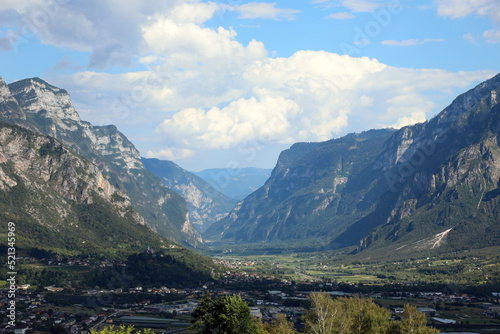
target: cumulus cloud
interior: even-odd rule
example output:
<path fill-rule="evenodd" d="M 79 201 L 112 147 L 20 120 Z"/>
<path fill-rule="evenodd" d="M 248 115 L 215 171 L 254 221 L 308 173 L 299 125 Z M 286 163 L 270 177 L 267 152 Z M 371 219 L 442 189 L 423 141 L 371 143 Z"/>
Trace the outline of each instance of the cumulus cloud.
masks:
<path fill-rule="evenodd" d="M 182 149 L 172 148 L 164 148 L 166 149 L 161 149 L 157 151 L 153 151 L 151 150 L 147 152 L 146 152 L 145 156 L 148 158 L 155 158 L 169 160 L 174 160 L 174 161 L 183 159 L 191 157 L 195 155 L 195 152 L 191 150 L 180 148 Z"/>
<path fill-rule="evenodd" d="M 0 16 L 8 10 L 11 23 L 18 28 L 18 36 L 25 37 L 35 35 L 44 44 L 48 44 L 80 51 L 90 52 L 89 67 L 101 69 L 111 66 L 130 66 L 134 57 L 142 52 L 142 25 L 147 23 L 150 16 L 155 13 L 170 14 L 172 8 L 179 8 L 175 6 L 184 2 L 180 0 L 153 0 L 146 2 L 135 0 L 128 0 L 120 1 L 114 0 L 104 1 L 98 0 L 78 1 L 56 0 L 3 0 L 0 5 Z M 196 3 L 191 10 L 196 14 Z M 200 16 L 192 15 L 197 18 Z"/>
<path fill-rule="evenodd" d="M 491 74 L 486 72 L 470 73 L 454 73 L 437 70 L 419 70 L 392 68 L 373 59 L 348 57 L 322 51 L 300 51 L 287 58 L 267 58 L 248 64 L 240 79 L 249 90 L 242 90 L 240 98 L 229 100 L 225 107 L 185 108 L 164 120 L 156 129 L 169 142 L 181 147 L 196 147 L 200 149 L 228 149 L 255 140 L 285 144 L 290 144 L 299 141 L 314 141 L 327 140 L 346 132 L 375 127 L 399 127 L 424 121 L 428 115 L 434 111 L 437 105 L 427 92 L 449 93 L 453 87 L 465 87 L 475 80 L 481 80 Z"/>
<path fill-rule="evenodd" d="M 445 103 L 450 103 L 455 88 L 464 88 L 493 74 L 488 72 L 463 72 L 455 73 L 442 70 L 418 70 L 391 67 L 369 58 L 358 58 L 321 51 L 300 51 L 289 57 L 273 58 L 248 56 L 253 52 L 241 44 L 227 50 L 220 48 L 221 55 L 212 57 L 207 64 L 172 73 L 169 61 L 148 71 L 119 74 L 98 73 L 89 71 L 61 77 L 66 81 L 59 84 L 74 93 L 75 100 L 80 101 L 79 110 L 95 110 L 85 117 L 97 124 L 111 123 L 142 127 L 164 143 L 163 147 L 148 150 L 146 156 L 177 160 L 195 155 L 201 151 L 236 148 L 253 141 L 264 142 L 269 145 L 290 144 L 300 141 L 316 141 L 327 140 L 350 132 L 379 127 L 399 127 L 423 121 L 440 107 L 444 107 L 436 96 L 449 96 Z M 225 54 L 231 54 L 233 65 L 229 64 Z M 173 57 L 173 54 L 165 54 L 161 57 Z"/>
<path fill-rule="evenodd" d="M 90 0 L 86 2 L 68 2 L 52 9 L 52 13 L 36 32 L 42 42 L 89 52 L 89 67 L 102 68 L 110 64 L 116 65 L 143 64 L 144 70 L 125 73 L 104 73 L 91 68 L 69 75 L 53 73 L 50 82 L 70 91 L 77 107 L 83 118 L 99 125 L 113 123 L 126 130 L 143 132 L 138 137 L 151 137 L 156 146 L 145 149 L 146 156 L 177 160 L 194 156 L 201 151 L 234 148 L 249 141 L 265 142 L 270 145 L 289 144 L 299 141 L 327 140 L 352 131 L 360 131 L 375 127 L 400 126 L 422 121 L 440 106 L 437 96 L 447 96 L 451 99 L 455 88 L 464 88 L 491 75 L 487 72 L 452 73 L 447 71 L 394 68 L 368 58 L 358 58 L 321 51 L 299 51 L 289 57 L 271 58 L 262 42 L 253 40 L 244 45 L 237 40 L 237 32 L 231 28 L 210 28 L 203 25 L 222 7 L 213 3 L 175 0 L 152 0 L 147 3 L 137 0 Z M 298 12 L 280 9 L 276 5 L 255 2 L 235 7 L 244 18 L 291 19 Z M 14 1 L 6 0 L 0 4 L 1 11 L 8 2 L 22 18 L 29 18 L 51 0 Z M 385 5 L 386 1 L 344 0 L 339 3 L 353 12 L 366 11 Z M 63 59 L 54 69 L 63 69 L 70 65 L 70 59 Z"/>
<path fill-rule="evenodd" d="M 173 141 L 179 144 L 193 147 L 214 149 L 221 148 L 226 149 L 234 147 L 246 141 L 256 139 L 262 139 L 280 142 L 290 142 L 291 123 L 300 111 L 300 107 L 293 101 L 287 100 L 280 96 L 274 97 L 267 95 L 258 100 L 254 97 L 247 99 L 242 98 L 232 102 L 227 106 L 223 108 L 214 107 L 206 111 L 202 109 L 187 108 L 177 113 L 171 118 L 166 120 L 158 127 L 158 131 L 166 135 Z"/>

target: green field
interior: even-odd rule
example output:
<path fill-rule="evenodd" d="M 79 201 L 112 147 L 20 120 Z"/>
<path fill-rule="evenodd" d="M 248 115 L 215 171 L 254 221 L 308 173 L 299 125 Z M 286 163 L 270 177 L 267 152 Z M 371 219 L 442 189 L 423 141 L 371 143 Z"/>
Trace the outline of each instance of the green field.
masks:
<path fill-rule="evenodd" d="M 376 284 L 382 284 L 390 282 L 405 283 L 431 283 L 473 285 L 492 284 L 500 281 L 500 256 L 487 251 L 473 253 L 466 250 L 434 257 L 426 257 L 397 260 L 377 260 L 348 256 L 340 256 L 331 252 L 266 254 L 248 255 L 248 253 L 239 254 L 235 252 L 228 254 L 217 254 L 217 258 L 229 261 L 234 267 L 251 274 L 272 275 L 279 278 L 297 281 L 315 281 L 320 280 L 351 283 Z"/>

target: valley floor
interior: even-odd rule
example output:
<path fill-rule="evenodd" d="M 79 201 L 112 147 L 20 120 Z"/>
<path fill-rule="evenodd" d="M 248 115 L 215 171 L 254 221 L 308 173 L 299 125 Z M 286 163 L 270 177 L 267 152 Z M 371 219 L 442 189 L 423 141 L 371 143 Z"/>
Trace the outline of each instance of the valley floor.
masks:
<path fill-rule="evenodd" d="M 204 294 L 238 294 L 250 305 L 253 314 L 265 321 L 271 321 L 277 313 L 283 313 L 300 328 L 303 311 L 309 307 L 308 294 L 314 291 L 325 291 L 334 296 L 358 296 L 372 299 L 379 305 L 391 310 L 394 317 L 399 317 L 400 308 L 407 304 L 418 307 L 428 316 L 428 323 L 444 332 L 500 333 L 500 285 L 496 284 L 499 271 L 499 258 L 489 254 L 476 254 L 464 256 L 413 259 L 375 263 L 352 261 L 323 252 L 311 254 L 298 253 L 282 254 L 236 254 L 231 252 L 217 255 L 213 261 L 224 267 L 217 279 L 195 288 L 176 288 L 161 286 L 139 286 L 110 289 L 101 288 L 90 290 L 71 291 L 60 286 L 48 286 L 35 289 L 26 285 L 18 288 L 16 321 L 21 327 L 30 328 L 33 333 L 47 333 L 57 328 L 63 328 L 66 332 L 76 333 L 113 324 L 131 324 L 153 328 L 158 331 L 189 333 L 186 328 L 189 324 L 190 314 Z M 27 264 L 33 269 L 70 273 L 72 277 L 89 275 L 89 263 L 85 262 L 52 266 L 44 265 L 35 261 Z M 6 305 L 8 290 L 6 286 L 1 290 L 0 303 Z M 0 326 L 6 330 L 6 320 Z M 108 262 L 94 264 L 106 266 Z M 0 313 L 6 313 L 3 306 Z"/>

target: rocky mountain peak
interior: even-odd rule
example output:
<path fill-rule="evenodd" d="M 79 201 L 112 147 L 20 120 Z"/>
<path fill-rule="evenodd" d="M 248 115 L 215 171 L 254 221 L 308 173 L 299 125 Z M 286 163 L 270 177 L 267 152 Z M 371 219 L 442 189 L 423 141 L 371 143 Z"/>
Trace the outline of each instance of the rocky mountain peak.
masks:
<path fill-rule="evenodd" d="M 20 108 L 17 101 L 12 95 L 10 90 L 7 84 L 3 80 L 0 76 L 0 106 L 4 106 L 0 108 L 0 114 L 4 114 L 11 117 L 18 118 L 21 120 L 25 120 L 26 119 L 25 115 Z"/>
<path fill-rule="evenodd" d="M 436 145 L 446 140 L 446 134 L 449 130 L 453 126 L 472 109 L 484 102 L 488 107 L 492 107 L 497 104 L 497 96 L 500 92 L 500 73 L 492 78 L 480 84 L 474 88 L 460 95 L 444 110 L 429 121 L 411 126 L 404 127 L 394 134 L 392 138 L 386 142 L 384 150 L 375 163 L 373 168 L 379 170 L 387 170 L 396 164 L 406 164 L 416 153 L 420 151 L 427 155 L 426 151 L 433 151 Z"/>
<path fill-rule="evenodd" d="M 10 100 L 12 97 L 9 89 L 6 83 L 4 82 L 2 77 L 0 75 L 0 103 L 3 102 Z"/>
<path fill-rule="evenodd" d="M 69 95 L 66 90 L 60 89 L 51 85 L 39 78 L 32 78 L 15 82 L 9 85 L 8 87 L 17 101 L 22 101 L 20 105 L 26 112 L 35 113 L 44 110 L 49 118 L 64 120 L 70 120 L 79 122 L 80 118 L 74 107 Z"/>
<path fill-rule="evenodd" d="M 437 124 L 450 123 L 455 121 L 466 112 L 479 103 L 483 99 L 489 99 L 489 103 L 490 107 L 497 103 L 497 92 L 500 88 L 500 73 L 492 78 L 480 84 L 474 88 L 460 95 L 453 101 L 451 105 L 444 109 L 435 119 Z"/>

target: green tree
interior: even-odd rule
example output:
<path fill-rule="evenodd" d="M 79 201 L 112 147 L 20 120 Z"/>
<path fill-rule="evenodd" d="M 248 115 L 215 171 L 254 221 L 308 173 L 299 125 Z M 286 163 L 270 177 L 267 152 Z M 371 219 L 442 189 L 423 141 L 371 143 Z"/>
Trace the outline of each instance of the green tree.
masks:
<path fill-rule="evenodd" d="M 211 300 L 209 296 L 205 295 L 199 306 L 192 313 L 193 319 L 191 329 L 197 330 L 205 334 L 217 333 L 220 334 L 253 334 L 258 332 L 258 325 L 251 315 L 248 305 L 242 300 L 240 296 L 220 296 L 215 300 Z"/>
<path fill-rule="evenodd" d="M 434 328 L 428 327 L 426 326 L 427 320 L 424 314 L 420 312 L 413 306 L 405 305 L 404 310 L 404 319 L 400 322 L 392 322 L 391 330 L 388 332 L 391 334 L 435 334 L 440 332 Z"/>
<path fill-rule="evenodd" d="M 91 334 L 133 334 L 131 333 L 138 334 L 152 334 L 152 332 L 150 329 L 146 329 L 142 331 L 134 331 L 134 326 L 128 326 L 120 325 L 122 326 L 116 328 L 113 326 L 107 327 L 99 331 L 92 329 L 90 331 Z"/>
<path fill-rule="evenodd" d="M 308 297 L 311 301 L 311 307 L 304 317 L 306 330 L 306 333 L 321 334 L 339 334 L 362 333 L 381 334 L 386 332 L 389 327 L 389 320 L 390 314 L 388 310 L 381 308 L 368 299 L 352 298 L 339 298 L 334 300 L 326 293 L 313 293 Z"/>
<path fill-rule="evenodd" d="M 287 320 L 285 315 L 280 313 L 281 314 L 277 314 L 276 318 L 273 320 L 271 324 L 267 323 L 266 322 L 263 326 L 263 333 L 268 334 L 296 334 L 297 332 L 294 327 L 293 323 Z"/>
<path fill-rule="evenodd" d="M 305 330 L 306 334 L 363 334 L 367 333 L 374 334 L 435 334 L 440 332 L 432 328 L 426 327 L 426 320 L 425 315 L 417 311 L 415 307 L 405 306 L 404 320 L 400 322 L 398 321 L 390 321 L 390 312 L 387 310 L 378 306 L 369 299 L 362 299 L 357 297 L 351 298 L 339 298 L 334 300 L 326 293 L 322 292 L 310 294 L 311 307 L 304 316 Z"/>
<path fill-rule="evenodd" d="M 322 292 L 320 293 L 311 293 L 308 297 L 311 302 L 311 307 L 304 316 L 304 320 L 306 333 L 321 334 L 337 333 L 333 330 L 335 330 L 339 333 L 343 333 L 344 327 L 342 321 L 340 312 L 342 311 L 339 306 L 328 294 Z"/>
<path fill-rule="evenodd" d="M 207 293 L 201 301 L 198 307 L 194 309 L 191 316 L 195 319 L 191 321 L 192 324 L 191 329 L 197 330 L 203 333 L 210 333 L 210 329 L 214 323 L 214 318 L 212 314 L 213 301 L 211 299 L 209 294 Z"/>

